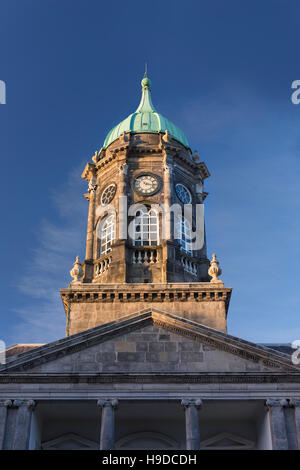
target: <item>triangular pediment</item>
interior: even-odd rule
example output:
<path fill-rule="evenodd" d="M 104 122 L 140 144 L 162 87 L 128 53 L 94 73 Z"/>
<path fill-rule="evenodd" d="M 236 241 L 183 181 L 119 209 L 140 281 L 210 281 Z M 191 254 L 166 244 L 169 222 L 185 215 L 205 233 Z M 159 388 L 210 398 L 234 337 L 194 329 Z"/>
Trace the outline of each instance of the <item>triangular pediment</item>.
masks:
<path fill-rule="evenodd" d="M 286 355 L 207 327 L 186 319 L 159 310 L 151 309 L 132 314 L 120 319 L 45 345 L 20 355 L 14 360 L 0 368 L 0 374 L 11 372 L 42 373 L 95 373 L 106 374 L 135 373 L 139 374 L 158 373 L 198 373 L 221 372 L 225 373 L 240 372 L 253 372 L 299 370 Z"/>
<path fill-rule="evenodd" d="M 41 448 L 44 450 L 96 450 L 100 448 L 98 443 L 87 439 L 83 437 L 73 433 L 69 433 L 59 437 L 43 443 Z"/>
<path fill-rule="evenodd" d="M 204 450 L 246 450 L 251 449 L 255 446 L 254 442 L 239 436 L 229 433 L 221 433 L 213 437 L 205 440 L 201 444 L 201 449 Z"/>

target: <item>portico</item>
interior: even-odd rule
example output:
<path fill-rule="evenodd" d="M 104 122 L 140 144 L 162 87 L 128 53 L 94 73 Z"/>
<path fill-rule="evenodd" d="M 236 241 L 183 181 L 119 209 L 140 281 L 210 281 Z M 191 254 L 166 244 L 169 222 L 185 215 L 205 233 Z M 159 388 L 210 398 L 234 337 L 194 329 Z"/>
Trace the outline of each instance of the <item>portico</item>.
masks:
<path fill-rule="evenodd" d="M 298 449 L 299 436 L 297 421 L 298 408 L 294 406 L 293 399 L 281 398 L 232 400 L 204 400 L 193 398 L 158 400 L 114 398 L 98 399 L 100 400 L 1 400 L 0 405 L 1 421 L 0 436 L 3 449 L 90 449 L 115 450 L 146 449 L 182 450 L 237 449 L 244 450 L 259 449 Z M 290 421 L 285 412 L 288 407 L 291 411 Z"/>

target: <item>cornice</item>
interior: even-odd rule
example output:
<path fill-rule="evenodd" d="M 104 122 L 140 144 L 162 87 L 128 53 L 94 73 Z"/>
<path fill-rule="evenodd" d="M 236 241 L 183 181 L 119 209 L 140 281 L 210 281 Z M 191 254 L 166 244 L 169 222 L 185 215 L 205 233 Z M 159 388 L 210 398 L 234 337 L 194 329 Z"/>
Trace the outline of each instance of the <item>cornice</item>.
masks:
<path fill-rule="evenodd" d="M 0 384 L 92 384 L 125 383 L 150 384 L 183 384 L 187 383 L 202 384 L 282 384 L 289 383 L 300 384 L 300 372 L 266 372 L 222 373 L 207 373 L 201 372 L 192 374 L 180 373 L 171 374 L 165 373 L 134 374 L 126 373 L 111 374 L 99 373 L 92 374 L 88 373 L 20 373 L 0 374 Z"/>
<path fill-rule="evenodd" d="M 90 176 L 95 174 L 95 164 L 93 163 L 87 163 L 81 176 L 82 180 L 83 179 L 89 180 Z"/>
<path fill-rule="evenodd" d="M 155 145 L 137 145 L 133 142 L 131 142 L 131 135 L 125 142 L 122 136 L 109 149 L 109 147 L 104 151 L 102 151 L 100 157 L 97 161 L 96 166 L 97 170 L 102 168 L 111 162 L 122 152 L 129 156 L 134 156 L 142 154 L 155 154 L 162 155 L 168 154 L 173 156 L 177 160 L 184 164 L 189 168 L 200 173 L 202 180 L 210 176 L 210 174 L 204 162 L 194 162 L 189 155 L 187 156 L 188 151 L 172 139 L 168 142 L 164 141 L 161 134 L 159 143 Z"/>
<path fill-rule="evenodd" d="M 137 304 L 137 311 L 139 302 L 161 303 L 166 304 L 176 302 L 210 302 L 223 301 L 227 312 L 229 305 L 232 289 L 224 287 L 223 284 L 214 285 L 211 283 L 197 283 L 177 284 L 136 284 L 132 283 L 128 284 L 89 284 L 91 283 L 60 290 L 62 301 L 66 311 L 70 303 L 119 302 L 133 302 Z"/>

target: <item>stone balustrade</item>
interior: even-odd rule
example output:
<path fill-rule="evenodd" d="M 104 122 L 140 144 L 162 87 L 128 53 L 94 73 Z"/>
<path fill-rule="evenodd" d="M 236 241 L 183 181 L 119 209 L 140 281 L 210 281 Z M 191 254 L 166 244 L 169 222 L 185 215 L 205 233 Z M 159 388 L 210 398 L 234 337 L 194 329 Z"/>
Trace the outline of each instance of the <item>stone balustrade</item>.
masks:
<path fill-rule="evenodd" d="M 101 258 L 100 260 L 96 261 L 94 266 L 95 272 L 95 277 L 99 277 L 100 276 L 109 269 L 110 263 L 111 265 L 112 257 L 110 256 L 106 256 L 108 257 Z"/>
<path fill-rule="evenodd" d="M 153 264 L 158 262 L 158 253 L 157 249 L 152 248 L 148 248 L 140 247 L 142 248 L 137 248 L 133 250 L 132 259 L 133 264 Z"/>
<path fill-rule="evenodd" d="M 188 257 L 184 256 L 182 256 L 181 259 L 181 263 L 185 271 L 189 272 L 191 274 L 196 276 L 197 274 L 197 264 L 189 259 Z"/>

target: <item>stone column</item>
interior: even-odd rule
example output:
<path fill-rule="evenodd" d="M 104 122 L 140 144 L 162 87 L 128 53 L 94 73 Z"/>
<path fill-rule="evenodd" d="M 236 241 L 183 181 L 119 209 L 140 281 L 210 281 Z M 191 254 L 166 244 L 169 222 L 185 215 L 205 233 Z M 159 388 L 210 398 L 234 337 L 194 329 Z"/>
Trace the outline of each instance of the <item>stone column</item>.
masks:
<path fill-rule="evenodd" d="M 272 444 L 272 450 L 288 450 L 288 439 L 285 418 L 284 411 L 284 407 L 288 407 L 288 403 L 286 399 L 266 399 L 266 405 L 267 409 L 270 415 L 270 424 Z"/>
<path fill-rule="evenodd" d="M 35 407 L 35 402 L 32 400 L 14 400 L 13 407 L 17 408 L 14 436 L 13 435 L 12 449 L 17 450 L 27 450 L 29 446 L 30 433 L 32 416 L 33 411 Z"/>
<path fill-rule="evenodd" d="M 93 258 L 94 239 L 94 235 L 93 230 L 94 232 L 95 210 L 96 190 L 97 188 L 96 179 L 93 175 L 90 180 L 88 189 L 89 193 L 88 197 L 89 203 L 88 221 L 87 228 L 86 251 L 86 260 L 92 260 Z"/>
<path fill-rule="evenodd" d="M 289 400 L 290 405 L 293 409 L 294 415 L 294 420 L 295 432 L 296 436 L 295 437 L 297 449 L 300 450 L 300 399 L 294 398 L 293 398 Z"/>
<path fill-rule="evenodd" d="M 4 447 L 4 441 L 6 432 L 7 418 L 7 414 L 8 410 L 7 409 L 12 406 L 12 401 L 10 400 L 3 400 L 5 401 L 0 401 L 0 449 L 1 451 Z"/>
<path fill-rule="evenodd" d="M 202 405 L 202 399 L 183 399 L 181 403 L 185 410 L 186 428 L 186 450 L 200 450 L 200 436 L 199 421 L 198 410 Z"/>
<path fill-rule="evenodd" d="M 118 399 L 100 399 L 97 403 L 98 406 L 102 408 L 101 424 L 100 443 L 100 450 L 114 450 L 114 434 L 115 422 L 114 411 L 118 405 Z"/>

